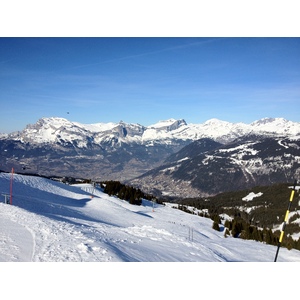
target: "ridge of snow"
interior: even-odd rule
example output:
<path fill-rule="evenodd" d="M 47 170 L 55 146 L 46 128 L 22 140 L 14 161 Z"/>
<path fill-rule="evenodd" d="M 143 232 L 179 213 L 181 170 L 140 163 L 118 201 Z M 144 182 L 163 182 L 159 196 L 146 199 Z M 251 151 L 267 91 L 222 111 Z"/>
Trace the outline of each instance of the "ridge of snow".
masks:
<path fill-rule="evenodd" d="M 171 119 L 165 120 L 161 120 L 158 122 L 154 124 L 148 126 L 148 128 L 158 128 L 168 126 L 172 124 L 177 120 L 172 118 Z"/>
<path fill-rule="evenodd" d="M 288 133 L 292 135 L 296 135 L 300 133 L 299 132 L 300 122 L 295 122 L 289 121 L 283 118 L 264 118 L 262 119 L 254 122 L 250 124 L 250 126 L 253 130 L 261 132 L 267 132 L 280 134 L 284 134 Z"/>
<path fill-rule="evenodd" d="M 180 124 L 186 124 L 185 120 L 181 119 L 177 120 L 173 118 L 166 120 L 162 120 L 152 125 L 148 126 L 148 128 L 156 128 L 158 129 L 163 127 L 164 128 L 172 125 L 177 122 Z"/>
<path fill-rule="evenodd" d="M 117 126 L 117 123 L 110 122 L 106 123 L 101 123 L 87 124 L 83 124 L 76 122 L 74 122 L 75 125 L 93 133 L 101 132 L 106 131 L 112 130 L 113 128 Z"/>

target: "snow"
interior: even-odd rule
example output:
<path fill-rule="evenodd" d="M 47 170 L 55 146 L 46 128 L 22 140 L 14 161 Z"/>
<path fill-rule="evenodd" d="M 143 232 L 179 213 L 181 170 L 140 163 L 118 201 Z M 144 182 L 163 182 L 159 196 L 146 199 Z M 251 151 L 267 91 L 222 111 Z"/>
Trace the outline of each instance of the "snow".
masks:
<path fill-rule="evenodd" d="M 269 134 L 277 136 L 285 136 L 297 140 L 300 138 L 299 131 L 300 127 L 300 123 L 288 121 L 282 118 L 264 119 L 249 124 L 241 123 L 232 123 L 215 119 L 211 119 L 201 124 L 188 124 L 182 119 L 171 119 L 160 121 L 155 124 L 148 126 L 143 126 L 139 124 L 128 124 L 121 121 L 117 123 L 110 122 L 106 123 L 82 124 L 78 122 L 72 122 L 62 118 L 50 117 L 52 118 L 42 118 L 35 124 L 29 125 L 21 132 L 13 133 L 9 135 L 0 135 L 1 140 L 7 137 L 24 142 L 45 143 L 65 142 L 80 141 L 82 142 L 78 145 L 83 148 L 86 147 L 88 138 L 96 143 L 100 143 L 111 135 L 113 136 L 118 133 L 121 125 L 131 129 L 132 133 L 122 137 L 118 136 L 125 141 L 149 145 L 150 147 L 153 141 L 164 143 L 171 143 L 173 139 L 185 140 L 197 140 L 201 138 L 211 138 L 220 142 L 231 141 L 241 136 L 248 134 Z"/>
<path fill-rule="evenodd" d="M 235 261 L 239 262 L 252 261 L 272 261 L 276 247 L 252 241 L 230 238 L 224 238 L 224 233 L 212 230 L 212 220 L 195 215 L 188 214 L 167 205 L 153 205 L 151 201 L 143 200 L 142 206 L 134 206 L 123 200 L 109 196 L 87 184 L 72 186 L 42 178 L 30 176 L 15 175 L 13 185 L 13 205 L 0 203 L 1 229 L 1 236 L 5 242 L 0 244 L 0 261 L 71 262 L 125 262 L 204 262 Z M 282 261 L 300 261 L 300 251 L 283 249 L 279 258 Z M 9 193 L 10 174 L 0 174 L 0 193 Z M 194 232 L 192 241 L 189 237 L 190 229 Z M 249 195 L 253 197 L 259 195 Z"/>
<path fill-rule="evenodd" d="M 250 192 L 248 195 L 242 198 L 243 201 L 252 201 L 255 197 L 259 197 L 263 195 L 264 194 L 260 192 L 256 194 L 254 192 Z"/>
<path fill-rule="evenodd" d="M 297 136 L 299 133 L 299 122 L 294 122 L 287 120 L 283 118 L 264 118 L 262 119 L 254 122 L 249 125 L 254 129 L 252 130 L 264 132 L 274 133 L 286 135 L 288 132 L 288 134 Z"/>
<path fill-rule="evenodd" d="M 18 175 L 14 175 L 13 188 L 13 205 L 0 203 L 0 236 L 1 294 L 5 295 L 9 293 L 9 299 L 17 299 L 27 297 L 31 299 L 40 299 L 42 295 L 53 298 L 79 299 L 104 295 L 112 297 L 123 297 L 127 294 L 133 299 L 143 296 L 147 299 L 164 296 L 180 298 L 195 298 L 199 293 L 198 287 L 203 295 L 217 285 L 222 295 L 232 285 L 226 278 L 234 276 L 237 272 L 243 275 L 235 279 L 235 284 L 242 285 L 248 274 L 258 275 L 263 278 L 270 278 L 274 282 L 280 274 L 279 264 L 274 271 L 269 263 L 261 270 L 256 262 L 273 262 L 277 247 L 257 242 L 224 237 L 224 232 L 218 232 L 212 229 L 212 220 L 180 211 L 168 203 L 164 206 L 144 200 L 141 206 L 134 206 L 125 201 L 109 196 L 87 184 L 72 186 L 38 177 Z M 300 251 L 281 248 L 277 262 L 300 262 Z M 9 192 L 11 174 L 0 173 L 0 194 Z M 230 270 L 219 269 L 223 264 L 197 264 L 200 262 L 239 262 L 230 265 Z M 97 262 L 115 262 L 111 264 L 97 264 Z M 33 262 L 48 262 L 47 264 L 37 264 Z M 290 271 L 295 265 L 288 264 Z M 159 262 L 168 262 L 168 264 L 156 264 Z M 20 262 L 32 262 L 28 265 Z M 253 263 L 244 265 L 244 261 Z M 131 262 L 129 265 L 121 262 Z M 191 288 L 186 290 L 188 284 Z"/>
<path fill-rule="evenodd" d="M 93 133 L 95 133 L 112 130 L 114 128 L 117 126 L 117 123 L 110 122 L 106 123 L 102 123 L 88 124 L 83 124 L 76 122 L 74 122 L 75 125 Z"/>
<path fill-rule="evenodd" d="M 176 122 L 177 120 L 172 118 L 171 119 L 165 120 L 161 120 L 158 122 L 147 127 L 152 128 L 156 128 L 158 129 L 162 127 L 164 128 L 170 126 Z"/>
<path fill-rule="evenodd" d="M 240 150 L 242 150 L 239 154 L 241 159 L 244 155 L 255 155 L 260 151 L 255 150 L 251 147 L 257 143 L 249 142 L 251 143 L 246 143 L 232 148 L 222 149 L 219 150 L 220 153 L 233 152 Z"/>
<path fill-rule="evenodd" d="M 295 187 L 295 190 L 300 190 L 300 186 L 298 185 L 296 186 Z M 289 186 L 290 189 L 293 189 L 294 187 L 294 186 Z"/>

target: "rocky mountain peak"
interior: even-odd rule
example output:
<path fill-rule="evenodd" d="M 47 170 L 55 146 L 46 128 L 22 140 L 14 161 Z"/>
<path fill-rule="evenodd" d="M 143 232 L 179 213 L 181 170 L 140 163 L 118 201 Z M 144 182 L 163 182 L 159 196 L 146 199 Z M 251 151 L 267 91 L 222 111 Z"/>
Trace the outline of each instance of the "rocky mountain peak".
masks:
<path fill-rule="evenodd" d="M 8 171 L 13 167 L 16 171 L 30 168 L 30 172 L 48 175 L 84 176 L 88 178 L 116 179 L 121 180 L 135 177 L 162 164 L 171 155 L 177 153 L 176 160 L 182 159 L 187 163 L 186 157 L 199 154 L 199 148 L 209 150 L 217 143 L 227 145 L 250 135 L 264 137 L 277 137 L 281 140 L 285 137 L 295 141 L 300 140 L 300 123 L 288 121 L 281 118 L 264 120 L 250 124 L 225 122 L 217 119 L 212 119 L 202 124 L 187 124 L 184 119 L 169 119 L 150 126 L 122 122 L 114 123 L 106 123 L 84 124 L 73 122 L 63 118 L 42 118 L 34 124 L 28 126 L 21 132 L 0 136 L 0 165 Z M 212 140 L 199 143 L 195 142 L 207 138 Z M 192 143 L 193 143 L 188 151 L 182 148 Z M 233 160 L 241 159 L 242 153 L 237 157 L 233 156 Z M 252 155 L 252 151 L 247 151 L 246 155 Z M 210 156 L 203 161 L 210 161 Z M 248 169 L 243 169 L 246 175 Z M 228 152 L 224 148 L 224 153 Z"/>
<path fill-rule="evenodd" d="M 171 119 L 160 121 L 158 123 L 148 126 L 149 129 L 155 129 L 159 130 L 172 131 L 178 129 L 179 127 L 187 125 L 186 121 L 183 119 L 176 120 L 176 119 L 171 118 Z"/>

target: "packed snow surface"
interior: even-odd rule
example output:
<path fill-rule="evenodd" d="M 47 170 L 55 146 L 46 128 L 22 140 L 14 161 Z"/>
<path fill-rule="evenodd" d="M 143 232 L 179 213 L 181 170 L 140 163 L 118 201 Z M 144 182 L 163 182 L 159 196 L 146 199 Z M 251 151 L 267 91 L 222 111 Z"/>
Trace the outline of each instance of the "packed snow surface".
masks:
<path fill-rule="evenodd" d="M 224 237 L 224 232 L 218 232 L 212 229 L 212 220 L 183 212 L 172 207 L 173 204 L 159 205 L 143 199 L 142 206 L 132 205 L 125 201 L 103 193 L 100 189 L 94 189 L 91 185 L 85 184 L 71 186 L 43 178 L 30 176 L 14 175 L 13 180 L 13 192 L 12 205 L 0 203 L 0 261 L 5 262 L 273 262 L 277 247 L 253 241 Z M 300 251 L 281 248 L 277 261 L 293 262 L 300 261 Z M 1 199 L 4 199 L 3 193 L 9 194 L 11 174 L 0 173 L 0 185 Z"/>

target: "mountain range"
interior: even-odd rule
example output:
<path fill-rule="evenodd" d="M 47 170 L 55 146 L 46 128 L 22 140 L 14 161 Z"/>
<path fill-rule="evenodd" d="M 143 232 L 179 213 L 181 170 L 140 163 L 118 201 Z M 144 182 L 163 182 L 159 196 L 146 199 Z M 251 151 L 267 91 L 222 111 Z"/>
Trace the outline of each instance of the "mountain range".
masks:
<path fill-rule="evenodd" d="M 178 152 L 169 156 L 167 160 L 160 166 L 149 171 L 135 179 L 131 180 L 131 184 L 137 186 L 142 187 L 144 191 L 160 196 L 176 198 L 181 197 L 200 197 L 214 195 L 223 192 L 238 190 L 264 185 L 271 185 L 275 183 L 291 183 L 300 177 L 300 139 L 296 140 L 288 138 L 257 136 L 258 135 L 250 135 L 238 139 L 225 145 L 206 138 L 195 141 L 185 147 Z"/>
<path fill-rule="evenodd" d="M 300 123 L 294 122 L 281 118 L 265 118 L 249 124 L 241 123 L 232 123 L 216 119 L 212 119 L 200 124 L 187 124 L 185 120 L 168 119 L 149 126 L 122 122 L 112 123 L 83 124 L 55 117 L 39 119 L 35 124 L 29 124 L 23 131 L 0 135 L 0 170 L 10 171 L 12 167 L 18 172 L 35 173 L 47 176 L 71 176 L 101 181 L 108 180 L 116 180 L 123 181 L 147 188 L 150 192 L 159 189 L 158 195 L 182 196 L 182 191 L 197 195 L 212 194 L 232 188 L 243 188 L 256 184 L 287 180 L 299 174 L 300 141 Z M 181 191 L 180 195 L 176 192 L 176 188 Z"/>

